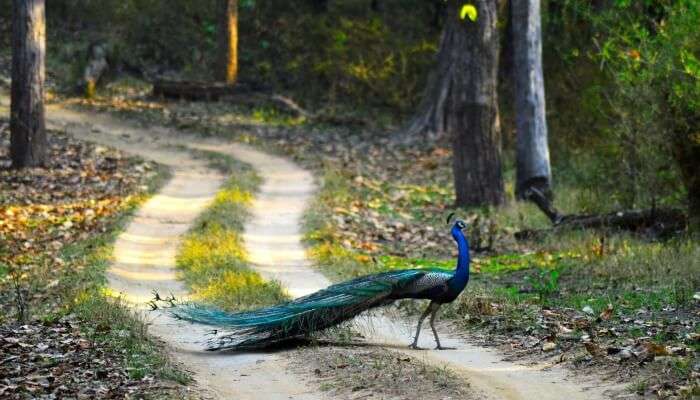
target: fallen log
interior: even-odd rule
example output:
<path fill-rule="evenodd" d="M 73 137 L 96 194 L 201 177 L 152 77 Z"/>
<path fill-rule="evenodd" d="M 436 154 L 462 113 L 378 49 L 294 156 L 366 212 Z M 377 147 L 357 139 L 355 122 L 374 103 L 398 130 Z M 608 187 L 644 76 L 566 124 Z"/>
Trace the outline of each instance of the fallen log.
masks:
<path fill-rule="evenodd" d="M 278 105 L 287 109 L 298 116 L 312 119 L 317 117 L 317 114 L 312 113 L 304 109 L 299 105 L 292 99 L 283 95 L 275 94 L 270 97 L 270 99 L 278 104 Z"/>
<path fill-rule="evenodd" d="M 153 84 L 153 95 L 157 97 L 194 100 L 214 101 L 218 100 L 227 101 L 254 107 L 266 104 L 270 104 L 285 112 L 311 121 L 336 125 L 348 125 L 363 126 L 368 125 L 368 121 L 354 116 L 347 116 L 331 115 L 324 110 L 316 112 L 311 112 L 303 108 L 291 98 L 278 94 L 269 94 L 253 89 L 247 85 L 238 83 L 233 86 L 217 82 L 155 80 Z"/>
<path fill-rule="evenodd" d="M 333 125 L 344 125 L 365 126 L 369 125 L 367 120 L 357 117 L 349 115 L 337 115 L 331 114 L 325 110 L 321 110 L 314 113 L 308 111 L 303 108 L 291 98 L 279 94 L 275 94 L 269 98 L 283 108 L 292 113 L 312 121 L 322 123 Z"/>
<path fill-rule="evenodd" d="M 193 100 L 209 100 L 207 101 L 217 100 L 224 96 L 231 96 L 247 91 L 242 86 L 236 85 L 232 86 L 225 83 L 217 82 L 181 81 L 163 80 L 159 80 L 153 81 L 153 95 L 158 97 Z"/>
<path fill-rule="evenodd" d="M 536 204 L 541 211 L 549 218 L 553 225 L 552 229 L 532 230 L 524 230 L 515 233 L 516 239 L 520 240 L 537 238 L 545 234 L 565 229 L 610 229 L 623 230 L 642 233 L 655 237 L 665 237 L 686 229 L 688 219 L 682 210 L 673 208 L 653 208 L 641 210 L 626 210 L 613 212 L 601 215 L 565 215 L 558 212 L 544 194 L 536 189 L 529 189 L 526 198 Z"/>

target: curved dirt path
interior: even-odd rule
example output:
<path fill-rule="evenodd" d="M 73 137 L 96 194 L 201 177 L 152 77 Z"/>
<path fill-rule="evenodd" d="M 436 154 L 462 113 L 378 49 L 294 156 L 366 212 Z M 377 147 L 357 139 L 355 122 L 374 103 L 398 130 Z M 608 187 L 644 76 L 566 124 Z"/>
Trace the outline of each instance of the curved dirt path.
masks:
<path fill-rule="evenodd" d="M 80 113 L 59 109 L 50 111 L 50 117 L 61 125 L 72 124 L 71 131 L 83 138 L 113 146 L 171 166 L 174 177 L 160 192 L 145 204 L 116 244 L 114 265 L 110 271 L 110 285 L 137 305 L 149 300 L 153 289 L 178 296 L 187 295 L 184 286 L 174 278 L 174 258 L 178 240 L 215 194 L 224 178 L 184 152 L 163 149 L 165 144 L 180 144 L 227 154 L 252 165 L 264 180 L 253 206 L 252 217 L 245 228 L 245 243 L 250 255 L 252 266 L 267 278 L 279 280 L 294 296 L 305 295 L 331 283 L 311 268 L 301 244 L 300 221 L 305 206 L 315 190 L 312 175 L 289 161 L 245 146 L 182 136 L 164 128 L 142 130 L 105 116 Z M 482 396 L 489 399 L 585 400 L 606 398 L 604 390 L 612 388 L 576 381 L 563 368 L 547 365 L 526 366 L 503 361 L 496 352 L 469 344 L 454 337 L 441 335 L 444 344 L 458 349 L 443 351 L 414 351 L 404 347 L 410 342 L 414 321 L 406 325 L 384 317 L 374 317 L 366 324 L 361 322 L 356 325 L 372 341 L 433 364 L 446 365 L 465 377 Z M 239 354 L 202 352 L 200 343 L 207 328 L 172 320 L 162 313 L 153 320 L 150 330 L 169 344 L 176 359 L 193 371 L 200 386 L 207 389 L 218 398 L 314 399 L 322 397 L 300 377 L 287 372 L 283 353 L 267 354 L 257 353 Z M 420 343 L 422 347 L 433 348 L 432 334 L 425 328 Z"/>
<path fill-rule="evenodd" d="M 172 294 L 179 298 L 187 297 L 187 289 L 176 279 L 175 256 L 180 239 L 213 198 L 224 180 L 223 176 L 207 167 L 205 162 L 193 158 L 188 152 L 175 150 L 172 145 L 190 145 L 194 139 L 165 129 L 138 129 L 109 117 L 53 108 L 49 112 L 51 124 L 60 127 L 70 126 L 71 133 L 80 138 L 107 145 L 159 162 L 172 168 L 172 179 L 141 207 L 115 244 L 113 261 L 108 273 L 109 287 L 138 308 L 147 310 L 146 302 L 152 299 L 154 290 L 163 295 Z M 221 399 L 321 399 L 321 395 L 315 387 L 290 371 L 284 352 L 240 354 L 205 352 L 202 343 L 208 328 L 176 320 L 161 312 L 144 314 L 149 321 L 149 331 L 166 342 L 176 360 L 190 371 L 206 397 Z M 303 251 L 294 248 L 299 243 L 298 218 L 314 189 L 312 177 L 305 171 L 292 169 L 283 159 L 257 171 L 265 181 L 256 200 L 256 210 L 265 210 L 265 222 L 255 218 L 246 227 L 246 244 L 261 268 L 270 267 L 293 256 L 303 258 Z M 217 143 L 208 145 L 211 149 L 244 159 L 249 150 L 245 146 Z M 291 293 L 300 294 L 315 290 L 312 280 L 299 280 L 299 286 L 290 285 Z M 275 238 L 274 251 L 270 250 L 269 237 Z M 279 180 L 291 183 L 283 188 Z"/>

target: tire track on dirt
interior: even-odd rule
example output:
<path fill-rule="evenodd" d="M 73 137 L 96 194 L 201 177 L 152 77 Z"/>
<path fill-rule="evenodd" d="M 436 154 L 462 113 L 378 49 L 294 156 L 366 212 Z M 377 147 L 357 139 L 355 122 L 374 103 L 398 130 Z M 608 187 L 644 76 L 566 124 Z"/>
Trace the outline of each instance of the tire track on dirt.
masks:
<path fill-rule="evenodd" d="M 232 353 L 203 351 L 203 343 L 209 328 L 175 320 L 163 312 L 146 312 L 146 302 L 153 298 L 153 290 L 165 295 L 172 294 L 178 298 L 187 297 L 188 291 L 176 277 L 175 257 L 182 235 L 188 231 L 196 218 L 211 202 L 224 180 L 221 174 L 207 167 L 205 163 L 192 157 L 188 152 L 175 150 L 174 145 L 190 145 L 195 138 L 162 128 L 143 130 L 104 115 L 95 115 L 51 107 L 49 111 L 50 123 L 56 127 L 68 127 L 71 133 L 79 138 L 111 146 L 169 166 L 173 176 L 164 187 L 141 207 L 115 244 L 113 261 L 108 273 L 109 287 L 142 312 L 150 322 L 149 331 L 166 343 L 176 361 L 190 371 L 206 397 L 225 399 L 260 399 L 262 393 L 266 399 L 320 399 L 323 395 L 301 377 L 290 372 L 284 352 L 270 353 Z M 260 232 L 253 220 L 253 226 L 246 226 L 246 240 L 264 245 L 265 236 L 296 231 L 298 223 L 294 218 L 314 191 L 311 185 L 308 193 L 300 192 L 294 184 L 286 188 L 294 192 L 285 192 L 276 187 L 274 195 L 295 199 L 294 207 L 275 211 L 266 206 L 267 216 L 278 220 L 274 230 Z M 263 185 L 255 205 L 265 204 L 265 191 L 271 187 Z M 229 145 L 224 142 L 213 146 L 219 152 Z M 315 289 L 305 284 L 304 290 L 311 291 Z M 268 262 L 276 262 L 280 258 L 273 258 Z M 261 267 L 268 261 L 262 259 Z M 286 252 L 281 258 L 288 259 Z"/>

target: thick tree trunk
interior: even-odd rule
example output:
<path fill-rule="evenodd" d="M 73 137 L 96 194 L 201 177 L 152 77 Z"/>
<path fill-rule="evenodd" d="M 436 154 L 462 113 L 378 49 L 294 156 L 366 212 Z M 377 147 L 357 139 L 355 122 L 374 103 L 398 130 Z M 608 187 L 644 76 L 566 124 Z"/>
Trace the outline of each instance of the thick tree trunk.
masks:
<path fill-rule="evenodd" d="M 238 0 L 220 0 L 220 5 L 219 10 L 220 14 L 219 29 L 219 52 L 220 56 L 219 69 L 219 79 L 229 84 L 235 83 L 238 72 L 238 60 L 237 56 L 238 46 Z"/>
<path fill-rule="evenodd" d="M 551 174 L 547 136 L 547 126 L 545 114 L 545 98 L 542 59 L 542 45 L 540 0 L 511 0 L 511 18 L 513 31 L 514 49 L 515 103 L 516 135 L 517 139 L 516 150 L 516 196 L 521 199 L 525 199 L 528 189 L 534 187 L 551 197 Z"/>
<path fill-rule="evenodd" d="M 479 11 L 475 22 L 460 19 L 459 12 L 463 2 L 450 0 L 448 4 L 445 34 L 443 38 L 443 57 L 450 61 L 439 63 L 447 68 L 448 73 L 442 76 L 445 100 L 443 116 L 446 129 L 453 139 L 453 165 L 456 194 L 456 206 L 500 205 L 504 200 L 504 193 L 501 166 L 501 143 L 497 97 L 497 77 L 499 46 L 497 25 L 497 1 L 483 0 L 473 2 Z"/>
<path fill-rule="evenodd" d="M 47 158 L 47 142 L 44 117 L 44 86 L 45 72 L 44 68 L 45 50 L 45 17 L 44 0 L 13 0 L 12 55 L 11 114 L 10 126 L 11 132 L 11 143 L 10 150 L 13 167 L 19 168 L 45 165 Z"/>

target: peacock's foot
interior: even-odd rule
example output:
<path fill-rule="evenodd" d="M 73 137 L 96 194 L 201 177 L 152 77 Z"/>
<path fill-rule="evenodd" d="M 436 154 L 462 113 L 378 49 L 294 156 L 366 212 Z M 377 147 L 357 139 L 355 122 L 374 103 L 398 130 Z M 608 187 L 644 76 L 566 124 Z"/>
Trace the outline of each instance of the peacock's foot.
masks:
<path fill-rule="evenodd" d="M 422 350 L 424 349 L 420 347 L 416 344 L 418 343 L 413 342 L 415 343 L 413 343 L 407 347 L 411 348 L 410 349 L 418 350 Z"/>
<path fill-rule="evenodd" d="M 453 347 L 446 347 L 439 345 L 438 344 L 435 348 L 435 350 L 454 350 L 457 348 Z"/>

